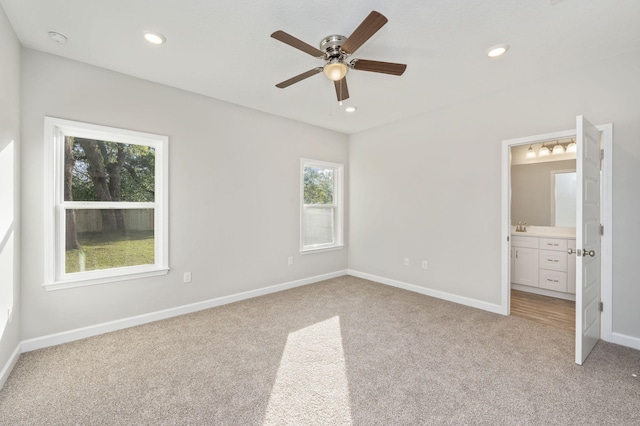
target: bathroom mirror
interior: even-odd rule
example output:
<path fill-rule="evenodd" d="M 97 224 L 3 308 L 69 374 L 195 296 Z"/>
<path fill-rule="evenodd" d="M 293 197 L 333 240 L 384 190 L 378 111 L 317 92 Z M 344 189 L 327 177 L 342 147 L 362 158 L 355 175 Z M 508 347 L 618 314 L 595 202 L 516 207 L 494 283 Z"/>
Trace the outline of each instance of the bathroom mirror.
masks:
<path fill-rule="evenodd" d="M 575 174 L 576 164 L 575 160 L 564 160 L 560 161 L 546 162 L 511 165 L 511 219 L 512 225 L 526 221 L 528 225 L 543 226 L 560 226 L 575 227 L 575 211 L 576 197 L 571 188 L 575 191 Z M 568 172 L 573 172 L 573 186 L 565 181 L 572 180 Z M 558 200 L 556 200 L 556 180 L 559 186 L 559 193 Z M 570 216 L 574 221 L 569 222 Z"/>

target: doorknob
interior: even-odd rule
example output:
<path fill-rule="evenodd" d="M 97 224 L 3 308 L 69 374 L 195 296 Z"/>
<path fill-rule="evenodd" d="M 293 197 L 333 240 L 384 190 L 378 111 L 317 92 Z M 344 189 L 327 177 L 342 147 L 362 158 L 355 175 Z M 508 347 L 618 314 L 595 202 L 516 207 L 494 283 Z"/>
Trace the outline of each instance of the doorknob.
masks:
<path fill-rule="evenodd" d="M 572 254 L 575 253 L 575 250 L 571 248 L 570 247 L 567 251 L 568 254 Z"/>
<path fill-rule="evenodd" d="M 585 249 L 582 250 L 578 249 L 576 253 L 577 253 L 577 256 L 587 256 L 595 257 L 595 251 L 593 250 L 589 250 L 589 251 Z"/>

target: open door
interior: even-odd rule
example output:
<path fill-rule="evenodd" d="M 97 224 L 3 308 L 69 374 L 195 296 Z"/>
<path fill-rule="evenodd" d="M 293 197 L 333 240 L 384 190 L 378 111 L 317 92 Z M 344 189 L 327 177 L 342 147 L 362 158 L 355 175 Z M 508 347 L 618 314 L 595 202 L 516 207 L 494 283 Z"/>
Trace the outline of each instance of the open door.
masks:
<path fill-rule="evenodd" d="M 582 116 L 578 116 L 576 127 L 577 156 L 576 161 L 577 185 L 576 257 L 576 338 L 575 361 L 579 366 L 583 363 L 600 338 L 601 328 L 600 314 L 601 280 L 600 192 L 601 138 L 601 132 Z"/>

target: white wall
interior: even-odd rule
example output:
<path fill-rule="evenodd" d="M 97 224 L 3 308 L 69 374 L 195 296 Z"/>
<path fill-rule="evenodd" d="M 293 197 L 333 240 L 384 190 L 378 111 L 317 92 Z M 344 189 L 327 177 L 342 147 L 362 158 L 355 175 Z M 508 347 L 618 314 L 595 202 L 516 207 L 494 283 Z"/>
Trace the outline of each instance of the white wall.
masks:
<path fill-rule="evenodd" d="M 21 339 L 20 333 L 19 280 L 19 244 L 20 240 L 19 225 L 19 164 L 20 142 L 20 45 L 1 7 L 0 10 L 0 372 L 12 359 L 12 355 L 18 346 Z M 8 323 L 7 309 L 13 310 L 12 322 Z M 0 388 L 6 377 L 0 373 Z"/>
<path fill-rule="evenodd" d="M 501 145 L 503 140 L 575 128 L 575 116 L 583 114 L 595 124 L 614 123 L 613 162 L 613 253 L 613 333 L 640 340 L 640 310 L 636 307 L 640 296 L 637 274 L 637 242 L 640 237 L 640 100 L 640 50 L 585 67 L 576 68 L 528 85 L 350 136 L 350 229 L 349 268 L 353 270 L 495 304 L 500 304 L 501 266 Z M 419 266 L 422 259 L 429 260 L 429 269 L 425 271 Z M 408 267 L 403 265 L 404 256 L 412 261 Z"/>
<path fill-rule="evenodd" d="M 345 135 L 292 121 L 62 58 L 26 49 L 22 53 L 22 134 L 23 138 L 22 239 L 22 338 L 27 339 L 247 291 L 347 269 L 347 250 L 299 256 L 299 160 L 303 157 L 347 164 L 348 144 Z M 170 163 L 170 272 L 167 276 L 48 292 L 43 287 L 43 121 L 45 115 L 141 131 L 168 135 Z M 192 271 L 193 283 L 182 284 L 184 271 Z M 287 266 L 287 256 L 294 256 L 294 266 Z"/>

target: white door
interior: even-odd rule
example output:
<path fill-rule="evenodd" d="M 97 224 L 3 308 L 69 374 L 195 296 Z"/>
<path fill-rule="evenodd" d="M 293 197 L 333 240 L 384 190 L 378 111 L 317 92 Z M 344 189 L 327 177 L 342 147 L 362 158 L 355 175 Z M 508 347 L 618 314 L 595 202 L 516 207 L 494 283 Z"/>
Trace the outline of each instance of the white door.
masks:
<path fill-rule="evenodd" d="M 600 166 L 601 162 L 600 151 L 601 132 L 582 116 L 578 116 L 576 128 L 577 157 L 576 162 L 577 181 L 576 264 L 576 339 L 575 362 L 581 365 L 587 357 L 600 338 L 601 259 L 600 220 Z"/>

